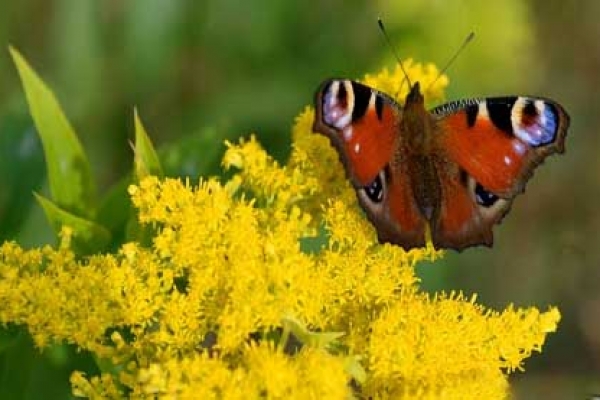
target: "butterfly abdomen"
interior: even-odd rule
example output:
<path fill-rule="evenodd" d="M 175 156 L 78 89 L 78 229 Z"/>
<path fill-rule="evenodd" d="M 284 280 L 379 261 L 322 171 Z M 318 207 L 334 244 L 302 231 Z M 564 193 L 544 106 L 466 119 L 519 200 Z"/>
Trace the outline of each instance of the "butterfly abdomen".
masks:
<path fill-rule="evenodd" d="M 435 163 L 430 155 L 413 155 L 409 161 L 409 178 L 411 183 L 414 199 L 420 212 L 426 221 L 430 222 L 436 218 L 439 213 L 442 194 L 440 188 L 440 183 Z"/>

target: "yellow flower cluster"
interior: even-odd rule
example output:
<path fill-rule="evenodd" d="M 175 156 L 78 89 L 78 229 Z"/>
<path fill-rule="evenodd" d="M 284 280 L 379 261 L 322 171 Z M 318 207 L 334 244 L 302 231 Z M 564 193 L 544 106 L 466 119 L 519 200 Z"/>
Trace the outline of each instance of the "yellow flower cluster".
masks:
<path fill-rule="evenodd" d="M 416 63 L 411 59 L 404 60 L 402 65 L 411 83 L 420 82 L 423 95 L 427 103 L 440 103 L 444 98 L 444 90 L 447 86 L 449 82 L 446 75 L 440 75 L 440 72 L 434 64 L 426 64 Z M 391 95 L 398 102 L 402 104 L 410 88 L 400 65 L 396 65 L 395 70 L 391 74 L 386 67 L 381 72 L 376 75 L 366 74 L 364 81 L 365 84 Z"/>
<path fill-rule="evenodd" d="M 508 389 L 507 375 L 520 367 L 532 351 L 540 351 L 547 333 L 554 331 L 561 315 L 552 307 L 548 312 L 510 307 L 500 313 L 488 310 L 460 292 L 431 296 L 420 291 L 414 269 L 415 263 L 441 256 L 431 246 L 406 252 L 397 246 L 379 244 L 372 226 L 365 220 L 336 155 L 324 137 L 312 133 L 313 110 L 307 109 L 298 117 L 293 132 L 294 147 L 288 164 L 280 167 L 253 138 L 229 146 L 222 164 L 237 171 L 225 184 L 213 178 L 195 183 L 149 176 L 129 189 L 132 200 L 139 213 L 139 221 L 155 229 L 151 247 L 126 242 L 117 253 L 78 259 L 69 248 L 70 231 L 64 230 L 60 247 L 24 250 L 14 243 L 5 243 L 0 249 L 0 322 L 26 325 L 38 347 L 62 340 L 94 353 L 108 367 L 97 377 L 74 372 L 71 379 L 74 395 L 95 398 L 115 397 L 224 398 L 454 398 L 506 398 Z M 398 71 L 367 78 L 370 84 L 403 97 L 406 91 L 396 86 L 403 78 Z M 409 74 L 426 88 L 438 75 L 434 67 L 407 63 Z M 425 92 L 439 98 L 447 81 L 443 76 Z M 290 351 L 292 338 L 301 345 Z"/>

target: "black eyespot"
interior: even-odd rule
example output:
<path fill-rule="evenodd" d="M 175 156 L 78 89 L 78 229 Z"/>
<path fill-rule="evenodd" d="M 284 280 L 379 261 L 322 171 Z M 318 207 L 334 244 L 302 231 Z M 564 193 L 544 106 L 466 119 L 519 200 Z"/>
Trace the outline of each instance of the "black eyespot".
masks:
<path fill-rule="evenodd" d="M 364 187 L 365 192 L 367 196 L 371 201 L 375 203 L 379 203 L 383 201 L 383 184 L 381 174 L 378 174 L 374 180 L 368 185 Z"/>
<path fill-rule="evenodd" d="M 499 197 L 488 191 L 484 189 L 481 184 L 477 183 L 475 189 L 475 194 L 477 203 L 482 206 L 487 208 L 493 206 L 499 199 Z"/>

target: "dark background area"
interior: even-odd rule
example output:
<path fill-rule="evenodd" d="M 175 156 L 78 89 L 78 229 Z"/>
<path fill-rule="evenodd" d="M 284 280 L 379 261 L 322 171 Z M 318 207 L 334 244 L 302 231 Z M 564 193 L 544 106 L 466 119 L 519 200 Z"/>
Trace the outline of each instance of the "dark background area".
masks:
<path fill-rule="evenodd" d="M 40 207 L 33 202 L 32 190 L 47 192 L 43 154 L 29 116 L 18 76 L 6 49 L 10 43 L 21 51 L 57 95 L 92 160 L 92 168 L 102 192 L 131 170 L 132 156 L 128 141 L 133 137 L 133 106 L 137 108 L 171 175 L 217 175 L 225 141 L 255 133 L 271 154 L 284 163 L 290 150 L 290 129 L 297 114 L 312 101 L 313 92 L 323 79 L 333 76 L 357 78 L 395 63 L 377 28 L 376 17 L 382 16 L 400 56 L 443 66 L 471 30 L 477 37 L 450 68 L 447 100 L 465 97 L 516 94 L 540 95 L 560 101 L 572 116 L 566 155 L 550 158 L 529 183 L 526 194 L 516 200 L 511 213 L 495 231 L 494 249 L 471 249 L 460 254 L 452 252 L 435 264 L 417 267 L 426 290 L 455 289 L 478 293 L 480 302 L 500 310 L 513 302 L 518 306 L 559 306 L 563 316 L 558 333 L 550 335 L 543 353 L 534 355 L 525 365 L 526 374 L 515 373 L 512 384 L 517 398 L 582 398 L 600 391 L 600 56 L 600 1 L 575 1 L 509 0 L 501 2 L 449 1 L 362 1 L 327 0 L 316 2 L 257 0 L 249 1 L 137 0 L 133 1 L 31 0 L 3 4 L 0 20 L 0 94 L 0 239 L 16 239 L 26 247 L 54 241 Z M 53 381 L 48 374 L 45 379 L 28 377 L 31 387 Z M 55 354 L 48 358 L 59 365 L 65 355 Z"/>

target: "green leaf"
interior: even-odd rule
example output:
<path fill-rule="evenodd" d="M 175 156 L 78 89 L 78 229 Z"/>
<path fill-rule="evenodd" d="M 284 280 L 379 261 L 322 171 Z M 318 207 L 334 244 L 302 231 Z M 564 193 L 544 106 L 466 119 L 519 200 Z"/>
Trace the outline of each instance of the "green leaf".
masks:
<path fill-rule="evenodd" d="M 88 160 L 74 130 L 64 114 L 58 101 L 52 92 L 37 75 L 18 51 L 11 47 L 10 52 L 19 73 L 25 92 L 30 111 L 43 145 L 48 173 L 49 184 L 52 198 L 59 207 L 80 216 L 87 217 L 93 217 L 95 193 L 95 189 Z"/>
<path fill-rule="evenodd" d="M 222 138 L 217 130 L 211 127 L 205 127 L 194 133 L 179 139 L 175 142 L 166 144 L 159 150 L 164 169 L 168 176 L 178 176 L 182 177 L 203 175 L 204 176 L 222 174 L 221 163 L 221 157 L 226 149 Z"/>
<path fill-rule="evenodd" d="M 15 238 L 20 232 L 32 209 L 36 207 L 34 199 L 31 195 L 31 191 L 41 188 L 46 177 L 46 171 L 41 143 L 28 115 L 24 113 L 8 113 L 0 117 L 0 242 Z"/>
<path fill-rule="evenodd" d="M 131 176 L 128 175 L 122 178 L 109 189 L 101 200 L 99 204 L 96 221 L 109 230 L 112 234 L 113 245 L 116 245 L 124 241 L 124 234 L 126 226 L 130 218 L 133 213 L 133 209 L 128 191 L 128 188 L 131 183 Z"/>
<path fill-rule="evenodd" d="M 134 157 L 135 173 L 138 180 L 139 180 L 148 175 L 155 175 L 161 177 L 163 176 L 163 171 L 158 156 L 150 139 L 138 115 L 137 108 L 134 111 L 135 137 Z"/>
<path fill-rule="evenodd" d="M 22 399 L 26 398 L 27 389 L 32 379 L 36 365 L 35 361 L 36 351 L 32 345 L 29 337 L 26 333 L 22 332 L 17 335 L 13 344 L 3 353 L 1 358 L 2 364 L 0 367 L 0 394 L 1 398 L 11 398 Z"/>
<path fill-rule="evenodd" d="M 301 342 L 306 345 L 315 348 L 319 348 L 323 349 L 328 347 L 334 343 L 339 338 L 346 334 L 342 332 L 312 332 L 306 328 L 303 324 L 294 318 L 289 316 L 282 318 L 282 324 L 284 331 L 289 331 Z"/>
<path fill-rule="evenodd" d="M 110 242 L 111 238 L 111 234 L 107 229 L 93 221 L 82 218 L 66 211 L 51 201 L 36 193 L 34 193 L 37 200 L 42 207 L 54 231 L 58 234 L 64 225 L 70 227 L 73 231 L 72 245 L 77 254 L 88 254 L 104 250 Z"/>
<path fill-rule="evenodd" d="M 360 363 L 360 358 L 357 356 L 350 356 L 345 359 L 345 370 L 354 380 L 360 384 L 364 384 L 366 380 L 367 376 L 366 371 Z"/>
<path fill-rule="evenodd" d="M 39 399 L 50 400 L 69 399 L 73 398 L 69 378 L 73 370 L 83 371 L 91 375 L 96 375 L 98 372 L 88 354 L 77 349 L 73 346 L 62 345 L 47 345 L 42 351 L 35 346 L 25 326 L 16 328 L 17 333 L 12 344 L 0 356 L 0 399 Z"/>
<path fill-rule="evenodd" d="M 0 354 L 10 347 L 15 344 L 17 340 L 20 333 L 19 329 L 13 325 L 8 325 L 6 326 L 0 327 Z"/>
<path fill-rule="evenodd" d="M 145 246 L 151 245 L 155 232 L 154 228 L 150 225 L 143 225 L 138 222 L 137 218 L 138 216 L 137 211 L 133 206 L 128 192 L 128 188 L 131 183 L 131 176 L 126 176 L 111 188 L 102 200 L 98 212 L 97 220 L 112 233 L 112 244 L 113 248 L 123 242 L 136 241 Z"/>

